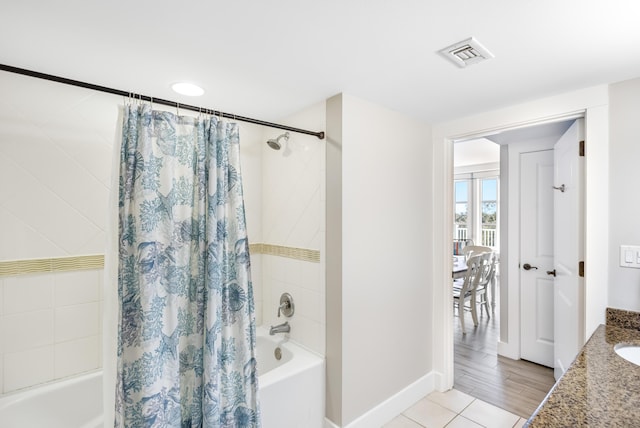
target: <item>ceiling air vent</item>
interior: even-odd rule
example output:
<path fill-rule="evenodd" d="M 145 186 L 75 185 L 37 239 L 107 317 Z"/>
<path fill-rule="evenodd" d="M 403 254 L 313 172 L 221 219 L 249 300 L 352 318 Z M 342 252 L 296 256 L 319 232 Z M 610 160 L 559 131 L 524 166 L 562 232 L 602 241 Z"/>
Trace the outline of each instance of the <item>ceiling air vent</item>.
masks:
<path fill-rule="evenodd" d="M 484 60 L 493 58 L 495 56 L 488 51 L 488 50 L 472 37 L 454 44 L 439 51 L 439 53 L 447 58 L 460 67 L 463 68 L 467 66 Z"/>

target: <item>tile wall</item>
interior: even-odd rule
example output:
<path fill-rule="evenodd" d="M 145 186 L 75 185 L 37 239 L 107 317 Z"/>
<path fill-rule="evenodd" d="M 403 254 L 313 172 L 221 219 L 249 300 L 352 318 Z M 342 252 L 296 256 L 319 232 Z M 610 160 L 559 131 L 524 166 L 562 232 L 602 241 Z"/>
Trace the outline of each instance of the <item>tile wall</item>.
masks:
<path fill-rule="evenodd" d="M 10 392 L 36 384 L 96 369 L 101 366 L 102 323 L 101 302 L 102 279 L 103 271 L 98 270 L 34 274 L 0 278 L 0 393 Z"/>
<path fill-rule="evenodd" d="M 112 153 L 118 118 L 118 97 L 3 72 L 0 76 L 0 177 L 0 262 L 104 254 L 104 248 Z M 88 270 L 0 275 L 0 394 L 95 369 L 101 367 L 102 341 L 102 315 L 101 310 L 102 268 Z"/>
<path fill-rule="evenodd" d="M 324 317 L 324 289 L 322 281 L 321 263 L 317 263 L 275 256 L 263 255 L 263 274 L 264 292 L 269 294 L 263 298 L 265 302 L 269 302 L 264 309 L 263 318 L 268 325 L 273 325 L 288 321 L 291 325 L 290 337 L 310 349 L 324 355 L 325 328 Z M 277 310 L 280 297 L 285 291 L 292 295 L 295 306 L 295 312 L 292 318 L 277 318 Z"/>
<path fill-rule="evenodd" d="M 267 244 L 307 249 L 320 253 L 319 259 L 312 261 L 267 254 L 261 256 L 262 280 L 262 321 L 267 326 L 282 323 L 286 319 L 277 317 L 277 310 L 281 293 L 287 292 L 292 295 L 296 308 L 294 316 L 288 320 L 291 325 L 290 337 L 315 352 L 325 355 L 325 280 L 324 265 L 325 221 L 325 141 L 312 136 L 292 133 L 286 147 L 279 151 L 263 147 L 262 174 L 263 191 L 262 196 L 262 225 L 263 241 Z M 325 103 L 321 102 L 287 118 L 290 124 L 303 128 L 317 130 L 325 130 Z M 278 130 L 269 130 L 264 137 L 273 138 L 280 134 Z"/>
<path fill-rule="evenodd" d="M 12 75 L 3 72 L 0 76 L 0 91 L 3 95 L 0 101 L 0 232 L 0 260 L 13 260 L 69 256 L 104 253 L 104 245 L 112 150 L 118 116 L 117 102 L 112 96 L 21 76 Z"/>

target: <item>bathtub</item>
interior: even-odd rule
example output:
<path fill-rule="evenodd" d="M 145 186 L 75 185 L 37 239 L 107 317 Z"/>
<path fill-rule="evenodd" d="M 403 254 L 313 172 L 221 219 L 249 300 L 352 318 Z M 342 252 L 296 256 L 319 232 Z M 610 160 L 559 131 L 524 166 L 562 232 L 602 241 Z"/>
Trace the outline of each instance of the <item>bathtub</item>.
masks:
<path fill-rule="evenodd" d="M 319 356 L 283 338 L 282 333 L 270 337 L 266 328 L 258 327 L 257 350 L 259 394 L 262 423 L 262 428 L 322 428 L 324 421 L 324 399 L 325 395 L 324 378 L 324 360 Z M 276 349 L 280 349 L 281 357 L 279 361 L 275 358 Z"/>
<path fill-rule="evenodd" d="M 97 371 L 76 377 L 46 384 L 20 392 L 8 394 L 0 399 L 0 427 L 7 428 L 102 428 L 103 424 L 102 411 L 102 371 Z"/>
<path fill-rule="evenodd" d="M 322 428 L 324 418 L 324 363 L 322 358 L 302 348 L 294 343 L 284 340 L 281 334 L 269 337 L 267 329 L 258 327 L 257 352 L 262 428 Z M 84 375 L 43 385 L 16 393 L 11 393 L 0 398 L 0 428 L 103 428 L 102 407 L 102 371 L 96 371 Z M 280 360 L 275 357 L 276 347 L 280 349 Z"/>

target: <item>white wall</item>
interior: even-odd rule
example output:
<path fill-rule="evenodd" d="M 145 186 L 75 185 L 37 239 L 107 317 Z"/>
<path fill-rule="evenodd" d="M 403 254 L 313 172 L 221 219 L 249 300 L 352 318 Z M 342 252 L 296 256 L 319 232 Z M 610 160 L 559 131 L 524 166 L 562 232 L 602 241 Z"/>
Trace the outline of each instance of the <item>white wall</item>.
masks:
<path fill-rule="evenodd" d="M 432 285 L 428 279 L 431 267 L 430 194 L 430 127 L 397 113 L 346 94 L 328 100 L 328 105 L 339 113 L 328 111 L 327 118 L 341 121 L 341 126 L 327 122 L 327 130 L 341 135 L 328 134 L 328 144 L 336 144 L 327 160 L 327 203 L 332 209 L 327 214 L 327 244 L 341 242 L 341 260 L 326 261 L 334 272 L 328 273 L 327 294 L 327 317 L 341 320 L 340 324 L 333 322 L 326 334 L 341 337 L 340 343 L 327 339 L 328 368 L 328 417 L 338 426 L 379 426 L 381 421 L 377 412 L 400 394 L 404 389 L 427 379 L 431 368 L 431 303 Z M 341 186 L 333 181 L 332 172 L 340 169 Z M 341 277 L 333 282 L 335 270 L 342 272 Z M 429 387 L 424 383 L 420 392 L 424 394 Z"/>
<path fill-rule="evenodd" d="M 619 267 L 619 245 L 640 245 L 640 227 L 636 222 L 640 217 L 640 198 L 634 184 L 640 180 L 640 78 L 627 81 L 610 85 L 609 103 L 610 131 L 610 168 L 609 201 L 602 201 L 610 206 L 610 220 L 609 229 L 610 241 L 608 262 L 610 266 L 608 300 L 611 307 L 635 311 L 640 311 L 640 269 Z"/>

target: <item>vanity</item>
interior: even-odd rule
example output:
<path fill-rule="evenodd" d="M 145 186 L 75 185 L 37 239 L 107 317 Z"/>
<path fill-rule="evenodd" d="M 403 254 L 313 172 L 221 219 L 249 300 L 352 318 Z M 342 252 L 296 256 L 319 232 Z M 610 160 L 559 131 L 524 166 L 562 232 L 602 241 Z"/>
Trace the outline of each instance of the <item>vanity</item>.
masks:
<path fill-rule="evenodd" d="M 547 396 L 527 422 L 524 427 L 546 428 L 561 427 L 628 427 L 640 425 L 640 366 L 625 359 L 616 353 L 616 344 L 640 345 L 640 313 L 608 308 L 606 316 L 606 325 L 600 325 L 582 349 L 570 367 L 556 383 Z"/>

